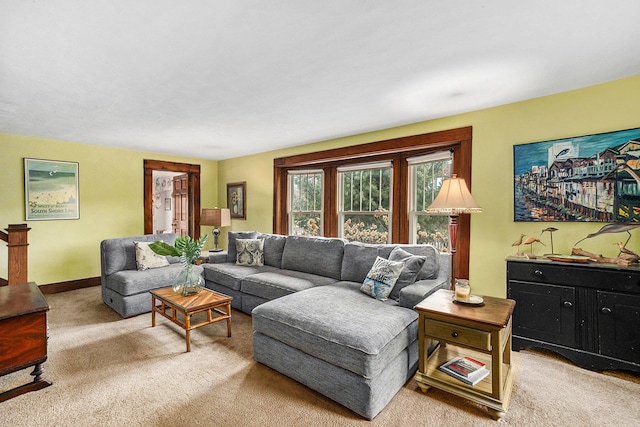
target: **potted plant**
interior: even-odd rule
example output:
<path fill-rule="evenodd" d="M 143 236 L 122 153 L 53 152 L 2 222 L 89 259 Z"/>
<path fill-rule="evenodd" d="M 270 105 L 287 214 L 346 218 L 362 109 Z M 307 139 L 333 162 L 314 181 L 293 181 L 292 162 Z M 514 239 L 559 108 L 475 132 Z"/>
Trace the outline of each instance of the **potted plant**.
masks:
<path fill-rule="evenodd" d="M 164 256 L 176 256 L 180 258 L 183 268 L 179 274 L 175 278 L 172 286 L 174 291 L 184 296 L 197 294 L 203 289 L 204 281 L 201 275 L 193 271 L 193 266 L 200 255 L 203 247 L 208 238 L 208 234 L 204 234 L 198 241 L 188 236 L 181 236 L 176 238 L 173 246 L 161 241 L 151 243 L 149 246 L 156 254 Z"/>

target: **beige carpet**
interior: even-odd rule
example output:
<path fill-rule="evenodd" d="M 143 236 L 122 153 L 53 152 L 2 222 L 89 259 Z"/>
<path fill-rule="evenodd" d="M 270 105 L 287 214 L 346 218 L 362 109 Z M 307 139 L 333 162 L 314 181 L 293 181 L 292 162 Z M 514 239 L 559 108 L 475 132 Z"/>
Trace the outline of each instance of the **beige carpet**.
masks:
<path fill-rule="evenodd" d="M 0 426 L 268 426 L 272 425 L 305 426 L 610 426 L 620 427 L 640 425 L 640 375 L 624 373 L 602 374 L 579 368 L 561 358 L 541 352 L 527 351 L 513 354 L 516 375 L 510 410 L 501 422 L 492 421 L 484 408 L 435 389 L 423 395 L 412 379 L 373 421 L 366 421 L 343 407 L 280 374 L 252 361 L 251 317 L 239 312 L 233 312 L 233 338 L 227 338 L 225 324 L 210 325 L 192 332 L 192 352 L 185 353 L 184 331 L 160 317 L 156 328 L 151 328 L 150 313 L 130 319 L 122 319 L 101 302 L 99 287 L 46 296 L 51 307 L 50 316 L 49 360 L 45 363 L 45 377 L 54 384 L 43 390 L 26 394 L 0 404 Z M 31 378 L 28 370 L 0 378 L 0 391 L 4 391 Z"/>

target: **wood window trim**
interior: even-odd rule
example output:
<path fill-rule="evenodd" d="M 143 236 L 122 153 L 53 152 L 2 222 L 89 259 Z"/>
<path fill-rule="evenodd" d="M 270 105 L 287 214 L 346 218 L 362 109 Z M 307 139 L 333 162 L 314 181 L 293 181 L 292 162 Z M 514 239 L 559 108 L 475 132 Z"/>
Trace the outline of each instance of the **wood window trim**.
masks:
<path fill-rule="evenodd" d="M 152 171 L 157 170 L 185 173 L 188 173 L 189 203 L 189 217 L 188 222 L 189 236 L 195 239 L 200 239 L 200 214 L 201 210 L 200 191 L 200 165 L 144 159 L 144 234 L 153 234 L 153 184 Z"/>
<path fill-rule="evenodd" d="M 397 188 L 398 183 L 408 183 L 408 169 L 407 158 L 441 150 L 452 150 L 454 160 L 453 169 L 458 176 L 465 179 L 470 191 L 472 187 L 471 174 L 472 126 L 458 128 L 332 149 L 274 159 L 274 205 L 273 232 L 279 234 L 288 234 L 287 207 L 287 179 L 288 171 L 311 167 L 323 169 L 325 174 L 324 207 L 324 235 L 328 237 L 336 237 L 338 233 L 337 212 L 337 202 L 334 191 L 337 183 L 337 167 L 346 164 L 362 163 L 381 160 L 392 160 L 394 168 L 394 187 Z M 392 222 L 392 243 L 408 243 L 409 238 L 408 191 L 393 191 L 394 212 Z M 458 242 L 456 256 L 456 270 L 459 277 L 468 277 L 469 261 L 470 215 L 460 215 L 458 222 Z M 408 209 L 399 209 L 402 205 Z"/>

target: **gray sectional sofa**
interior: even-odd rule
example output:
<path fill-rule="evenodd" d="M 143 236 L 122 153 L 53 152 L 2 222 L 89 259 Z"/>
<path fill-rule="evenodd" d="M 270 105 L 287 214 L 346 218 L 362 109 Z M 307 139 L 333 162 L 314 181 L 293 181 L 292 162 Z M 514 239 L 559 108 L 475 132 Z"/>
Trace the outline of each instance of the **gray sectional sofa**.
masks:
<path fill-rule="evenodd" d="M 450 255 L 439 253 L 435 248 L 425 245 L 370 245 L 348 242 L 342 239 L 276 235 L 253 232 L 230 232 L 228 254 L 213 254 L 209 263 L 204 265 L 205 286 L 233 297 L 232 307 L 253 315 L 253 340 L 255 360 L 280 372 L 332 399 L 368 419 L 373 419 L 388 403 L 417 370 L 418 324 L 414 306 L 437 289 L 448 287 L 450 282 Z M 388 300 L 381 301 L 361 292 L 360 287 L 378 256 L 403 260 L 405 267 Z M 239 239 L 263 239 L 264 266 L 236 265 L 235 241 Z"/>
<path fill-rule="evenodd" d="M 168 233 L 170 234 L 144 235 L 121 238 L 116 238 L 103 240 L 100 245 L 102 298 L 105 303 L 123 317 L 126 318 L 151 311 L 151 301 L 150 290 L 172 285 L 175 278 L 182 269 L 179 258 L 175 257 L 166 257 L 170 265 L 142 270 L 137 270 L 136 256 L 134 242 L 150 242 L 161 241 L 173 245 L 178 234 Z M 194 271 L 202 273 L 202 266 L 194 266 Z"/>

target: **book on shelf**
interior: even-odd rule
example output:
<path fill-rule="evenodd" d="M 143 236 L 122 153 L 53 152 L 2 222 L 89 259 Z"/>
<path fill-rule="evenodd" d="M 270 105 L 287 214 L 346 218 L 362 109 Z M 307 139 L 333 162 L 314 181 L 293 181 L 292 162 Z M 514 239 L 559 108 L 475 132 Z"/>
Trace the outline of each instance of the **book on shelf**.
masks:
<path fill-rule="evenodd" d="M 485 364 L 477 360 L 467 356 L 460 356 L 446 362 L 439 367 L 441 371 L 467 384 L 474 386 L 483 379 L 490 373 Z"/>

